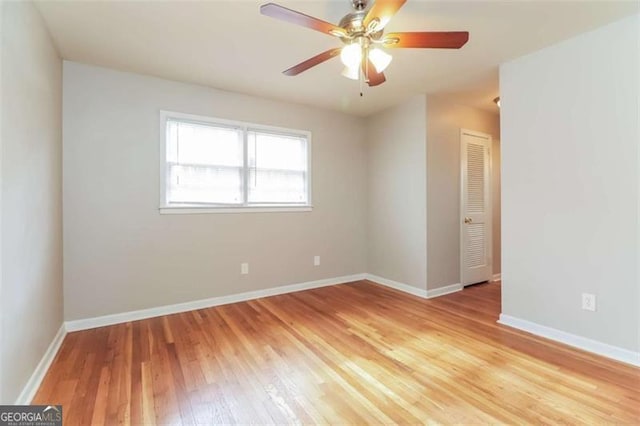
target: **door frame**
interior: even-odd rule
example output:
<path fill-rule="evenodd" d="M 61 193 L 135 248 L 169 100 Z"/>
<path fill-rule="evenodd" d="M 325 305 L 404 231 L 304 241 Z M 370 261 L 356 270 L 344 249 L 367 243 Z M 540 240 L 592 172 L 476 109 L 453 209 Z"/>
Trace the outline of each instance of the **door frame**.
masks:
<path fill-rule="evenodd" d="M 464 135 L 488 139 L 489 145 L 487 150 L 488 162 L 488 171 L 489 179 L 486 185 L 487 208 L 486 215 L 488 217 L 487 236 L 487 243 L 489 270 L 489 274 L 488 281 L 491 282 L 493 278 L 493 190 L 493 162 L 492 157 L 493 139 L 491 135 L 484 133 L 463 128 L 460 128 L 460 140 L 459 144 L 460 150 L 459 165 L 460 178 L 459 209 L 459 242 L 460 246 L 459 251 L 459 263 L 460 283 L 462 287 L 473 283 L 465 283 L 464 254 L 464 234 L 463 229 L 466 207 L 466 202 L 464 188 L 464 179 L 463 158 L 464 144 L 463 139 Z"/>

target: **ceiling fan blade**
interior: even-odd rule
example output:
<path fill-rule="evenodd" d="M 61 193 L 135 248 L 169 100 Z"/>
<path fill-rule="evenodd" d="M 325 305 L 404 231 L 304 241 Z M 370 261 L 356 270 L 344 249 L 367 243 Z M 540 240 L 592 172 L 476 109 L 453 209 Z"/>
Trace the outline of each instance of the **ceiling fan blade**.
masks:
<path fill-rule="evenodd" d="M 363 59 L 362 64 L 362 70 L 368 85 L 371 87 L 377 86 L 385 82 L 386 80 L 384 73 L 378 73 L 370 59 L 366 63 Z"/>
<path fill-rule="evenodd" d="M 371 23 L 376 19 L 379 21 L 373 30 L 378 31 L 384 28 L 392 17 L 396 14 L 399 9 L 405 4 L 406 0 L 377 0 L 373 5 L 367 14 L 363 22 L 364 27 L 368 28 Z"/>
<path fill-rule="evenodd" d="M 459 49 L 469 40 L 469 33 L 465 31 L 458 32 L 407 32 L 389 33 L 384 36 L 383 41 L 384 47 L 391 48 L 440 48 Z"/>
<path fill-rule="evenodd" d="M 290 76 L 294 76 L 299 74 L 336 56 L 340 55 L 341 48 L 334 48 L 321 53 L 294 66 L 284 71 L 283 70 L 283 74 Z"/>
<path fill-rule="evenodd" d="M 330 35 L 337 36 L 347 35 L 346 34 L 345 30 L 330 23 L 273 3 L 268 3 L 261 6 L 260 9 L 261 14 L 277 19 L 319 31 Z"/>

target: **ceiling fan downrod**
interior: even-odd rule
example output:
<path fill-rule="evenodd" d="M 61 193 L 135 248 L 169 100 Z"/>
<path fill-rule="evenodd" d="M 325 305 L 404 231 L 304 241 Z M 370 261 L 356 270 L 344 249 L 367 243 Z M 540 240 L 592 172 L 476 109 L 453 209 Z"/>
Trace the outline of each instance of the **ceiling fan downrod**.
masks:
<path fill-rule="evenodd" d="M 352 0 L 351 2 L 354 9 L 354 10 L 359 11 L 366 9 L 367 5 L 367 0 Z"/>

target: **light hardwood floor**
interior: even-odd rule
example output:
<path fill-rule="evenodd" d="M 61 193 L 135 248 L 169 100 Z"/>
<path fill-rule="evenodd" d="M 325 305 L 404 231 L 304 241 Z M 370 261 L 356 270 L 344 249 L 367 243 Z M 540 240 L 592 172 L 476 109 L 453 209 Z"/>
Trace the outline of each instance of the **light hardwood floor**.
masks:
<path fill-rule="evenodd" d="M 565 424 L 640 423 L 640 370 L 496 324 L 500 306 L 500 283 L 473 286 L 461 292 L 429 300 L 425 300 L 363 281 L 68 334 L 33 403 L 44 404 L 63 403 L 64 425 L 110 424 L 343 423 L 454 423 Z"/>

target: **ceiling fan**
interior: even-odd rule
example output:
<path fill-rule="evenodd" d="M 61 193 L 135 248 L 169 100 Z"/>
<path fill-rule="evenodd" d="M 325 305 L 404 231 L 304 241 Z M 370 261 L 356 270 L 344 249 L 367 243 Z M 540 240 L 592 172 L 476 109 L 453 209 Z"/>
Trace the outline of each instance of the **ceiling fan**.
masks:
<path fill-rule="evenodd" d="M 377 86 L 387 81 L 383 73 L 393 58 L 381 48 L 436 48 L 459 49 L 469 40 L 469 33 L 465 31 L 443 32 L 398 32 L 384 34 L 384 28 L 392 17 L 404 4 L 407 0 L 377 0 L 367 12 L 367 0 L 350 0 L 354 11 L 344 16 L 337 26 L 330 23 L 273 3 L 268 3 L 261 6 L 260 11 L 264 15 L 319 31 L 338 38 L 342 41 L 343 46 L 327 50 L 284 71 L 285 75 L 294 76 L 339 55 L 345 67 L 342 74 L 349 78 L 366 82 L 370 86 Z"/>

